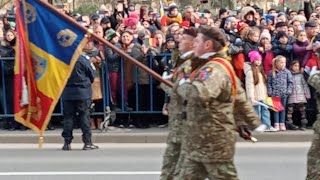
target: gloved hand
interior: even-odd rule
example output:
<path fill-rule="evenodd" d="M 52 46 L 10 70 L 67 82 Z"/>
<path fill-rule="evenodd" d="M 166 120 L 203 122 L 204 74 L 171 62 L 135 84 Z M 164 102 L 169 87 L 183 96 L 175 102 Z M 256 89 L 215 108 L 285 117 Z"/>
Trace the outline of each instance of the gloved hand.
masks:
<path fill-rule="evenodd" d="M 190 83 L 191 82 L 189 78 L 184 78 L 180 80 L 179 83 L 180 86 L 186 83 Z"/>
<path fill-rule="evenodd" d="M 240 137 L 246 140 L 251 140 L 251 133 L 246 126 L 238 126 L 237 128 L 237 132 L 238 132 Z"/>
<path fill-rule="evenodd" d="M 173 76 L 172 72 L 171 74 L 167 74 L 169 73 L 166 71 L 164 73 L 163 71 L 162 78 L 166 80 L 171 80 Z"/>

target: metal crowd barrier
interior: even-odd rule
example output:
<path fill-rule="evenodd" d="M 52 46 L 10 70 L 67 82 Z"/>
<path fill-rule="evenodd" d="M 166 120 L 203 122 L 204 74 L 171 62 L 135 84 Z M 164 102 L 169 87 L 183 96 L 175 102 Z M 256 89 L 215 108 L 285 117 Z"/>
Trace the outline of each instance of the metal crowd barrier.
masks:
<path fill-rule="evenodd" d="M 141 110 L 140 106 L 139 97 L 139 78 L 138 67 L 134 66 L 134 78 L 135 82 L 134 87 L 130 95 L 128 93 L 128 98 L 132 100 L 133 99 L 134 104 L 129 104 L 129 106 L 133 107 L 133 111 L 129 112 L 125 111 L 124 89 L 123 87 L 125 79 L 124 70 L 124 61 L 122 58 L 121 63 L 120 83 L 121 81 L 120 95 L 121 103 L 119 103 L 121 111 L 117 112 L 119 114 L 157 114 L 161 113 L 161 109 L 162 105 L 156 108 L 155 103 L 161 102 L 164 100 L 155 98 L 158 93 L 162 91 L 154 86 L 156 80 L 149 75 L 149 97 L 143 97 L 148 98 L 150 106 L 145 110 Z M 14 61 L 14 58 L 0 58 L 1 62 L 0 64 L 1 72 L 1 84 L 0 88 L 1 92 L 0 97 L 1 104 L 0 113 L 0 118 L 13 117 L 13 112 L 9 112 L 7 107 L 9 99 L 6 93 L 6 86 L 5 79 L 6 77 L 4 71 L 5 66 L 5 62 L 10 61 Z M 101 68 L 101 76 L 102 84 L 101 82 L 102 90 L 103 100 L 102 102 L 104 108 L 111 105 L 111 97 L 109 78 L 109 74 L 106 61 L 104 62 Z M 148 59 L 149 66 L 152 70 L 154 67 L 154 59 L 160 59 L 165 58 L 165 62 L 169 60 L 172 54 L 162 54 L 155 57 L 149 56 Z M 53 116 L 63 116 L 63 109 L 61 97 L 56 106 Z M 93 115 L 101 115 L 105 116 L 106 108 L 101 112 L 94 111 Z M 161 66 L 161 62 L 158 61 L 158 65 Z M 14 104 L 12 102 L 8 104 Z M 13 106 L 11 110 L 13 111 Z M 13 99 L 10 100 L 13 101 Z"/>

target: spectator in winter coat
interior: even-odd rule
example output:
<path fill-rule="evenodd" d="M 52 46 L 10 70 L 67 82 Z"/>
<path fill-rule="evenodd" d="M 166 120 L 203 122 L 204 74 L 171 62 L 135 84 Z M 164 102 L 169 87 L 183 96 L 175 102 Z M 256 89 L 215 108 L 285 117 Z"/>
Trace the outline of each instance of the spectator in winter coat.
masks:
<path fill-rule="evenodd" d="M 252 27 L 248 32 L 247 37 L 244 42 L 243 49 L 244 49 L 244 53 L 246 57 L 246 61 L 249 61 L 248 53 L 251 51 L 256 50 L 261 52 L 262 50 L 259 43 L 260 34 L 260 30 L 258 28 Z"/>
<path fill-rule="evenodd" d="M 247 7 L 243 7 L 241 10 L 241 20 L 246 23 L 251 27 L 252 27 L 256 26 L 256 22 L 254 20 L 254 15 L 256 14 L 256 10 L 253 7 L 249 6 L 245 6 Z"/>
<path fill-rule="evenodd" d="M 305 66 L 308 60 L 311 56 L 312 45 L 307 38 L 306 33 L 305 31 L 299 31 L 297 34 L 297 38 L 295 43 L 293 43 L 293 54 L 296 60 L 298 60 L 301 68 L 303 69 Z M 303 70 L 302 71 L 303 73 Z"/>
<path fill-rule="evenodd" d="M 161 20 L 161 26 L 167 26 L 171 24 L 173 22 L 178 22 L 180 25 L 182 22 L 182 16 L 178 11 L 178 7 L 176 5 L 172 5 L 168 7 L 168 11 L 167 15 L 163 16 Z"/>
<path fill-rule="evenodd" d="M 301 119 L 301 125 L 300 129 L 305 131 L 308 121 L 306 117 L 306 108 L 305 104 L 307 103 L 307 99 L 310 99 L 310 91 L 308 85 L 303 76 L 303 75 L 300 70 L 299 61 L 293 61 L 290 66 L 290 69 L 292 73 L 293 79 L 293 89 L 292 94 L 288 96 L 288 105 L 287 120 L 286 124 L 287 124 L 288 129 L 293 129 L 293 130 L 297 129 L 297 126 L 293 124 L 293 120 L 292 117 L 294 110 L 296 110 L 300 111 Z"/>
<path fill-rule="evenodd" d="M 269 75 L 269 73 L 272 68 L 272 63 L 274 56 L 274 54 L 272 50 L 271 37 L 270 33 L 266 32 L 262 32 L 260 36 L 260 44 L 263 49 L 262 56 L 262 61 L 264 70 L 267 76 L 268 73 Z"/>
<path fill-rule="evenodd" d="M 273 49 L 272 47 L 275 56 L 280 55 L 284 56 L 289 64 L 292 60 L 292 53 L 293 47 L 292 45 L 288 43 L 288 37 L 284 31 L 279 31 L 277 35 L 277 40 L 273 45 Z"/>
<path fill-rule="evenodd" d="M 285 112 L 287 100 L 287 97 L 292 93 L 293 83 L 292 75 L 290 71 L 286 68 L 286 59 L 283 55 L 279 55 L 274 58 L 273 62 L 273 66 L 272 70 L 269 74 L 267 80 L 267 86 L 268 96 L 278 98 L 280 98 L 280 101 L 284 109 L 278 112 L 274 112 L 274 127 L 278 130 L 285 131 L 286 129 L 285 122 L 285 118 L 286 112 Z"/>

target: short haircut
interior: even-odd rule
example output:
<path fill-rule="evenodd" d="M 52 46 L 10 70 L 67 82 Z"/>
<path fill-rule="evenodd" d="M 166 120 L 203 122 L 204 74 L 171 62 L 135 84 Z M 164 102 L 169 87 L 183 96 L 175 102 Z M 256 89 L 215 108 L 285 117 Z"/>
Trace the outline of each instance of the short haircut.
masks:
<path fill-rule="evenodd" d="M 199 27 L 198 32 L 199 33 L 203 34 L 205 38 L 204 40 L 208 40 L 212 41 L 214 45 L 214 49 L 213 50 L 217 52 L 218 51 L 222 50 L 226 45 L 226 41 L 225 36 L 221 31 L 219 28 L 215 27 L 207 26 L 208 25 L 204 25 Z"/>
<path fill-rule="evenodd" d="M 184 29 L 183 34 L 186 34 L 193 37 L 196 37 L 198 32 L 197 28 L 193 27 L 191 27 L 187 29 Z"/>

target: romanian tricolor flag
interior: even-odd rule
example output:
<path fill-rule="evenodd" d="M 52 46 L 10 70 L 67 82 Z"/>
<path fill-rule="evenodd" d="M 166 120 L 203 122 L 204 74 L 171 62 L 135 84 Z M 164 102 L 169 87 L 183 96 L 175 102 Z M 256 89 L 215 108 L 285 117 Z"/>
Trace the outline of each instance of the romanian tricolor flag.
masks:
<path fill-rule="evenodd" d="M 160 18 L 162 18 L 163 17 L 165 12 L 164 11 L 164 6 L 162 0 L 160 0 Z"/>
<path fill-rule="evenodd" d="M 16 54 L 14 74 L 15 87 L 14 98 L 14 112 L 15 120 L 39 133 L 41 138 L 51 118 L 52 113 L 58 101 L 72 71 L 75 63 L 87 42 L 86 33 L 77 26 L 71 23 L 60 15 L 45 6 L 38 0 L 16 0 L 16 7 L 17 39 Z"/>

